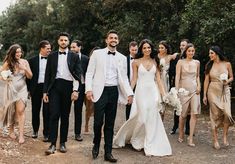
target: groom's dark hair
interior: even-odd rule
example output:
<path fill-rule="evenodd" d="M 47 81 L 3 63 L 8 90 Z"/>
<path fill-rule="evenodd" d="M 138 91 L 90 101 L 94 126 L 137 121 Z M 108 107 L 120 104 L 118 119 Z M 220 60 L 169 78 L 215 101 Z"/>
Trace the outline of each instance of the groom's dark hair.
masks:
<path fill-rule="evenodd" d="M 113 30 L 108 31 L 107 35 L 106 33 L 106 38 L 108 38 L 109 34 L 117 34 L 118 36 L 118 32 L 117 31 L 112 29 Z"/>

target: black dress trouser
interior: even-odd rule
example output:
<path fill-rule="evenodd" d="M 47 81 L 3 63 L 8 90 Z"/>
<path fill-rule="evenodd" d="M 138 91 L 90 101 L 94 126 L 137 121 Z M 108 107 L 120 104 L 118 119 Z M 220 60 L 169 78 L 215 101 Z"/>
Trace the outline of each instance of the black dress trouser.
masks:
<path fill-rule="evenodd" d="M 104 136 L 105 146 L 104 144 L 105 154 L 107 154 L 112 153 L 112 149 L 113 137 L 114 132 L 113 132 L 116 115 L 117 109 L 118 94 L 118 90 L 117 86 L 112 86 L 108 87 L 104 87 L 103 93 L 102 94 L 98 101 L 94 103 L 94 109 L 95 107 L 94 114 L 94 137 L 93 141 L 94 145 L 99 147 L 100 146 L 101 136 L 101 131 L 103 123 L 105 120 L 104 131 Z"/>
<path fill-rule="evenodd" d="M 50 117 L 50 133 L 49 138 L 52 144 L 55 145 L 57 140 L 58 132 L 58 128 L 59 118 L 60 120 L 60 143 L 63 143 L 67 141 L 68 132 L 69 124 L 69 117 L 71 105 L 71 96 L 73 88 L 73 84 L 72 81 L 68 81 L 63 79 L 56 79 L 54 84 L 49 93 L 49 97 Z"/>
<path fill-rule="evenodd" d="M 40 115 L 41 105 L 42 105 L 43 123 L 43 135 L 47 137 L 49 136 L 49 117 L 50 119 L 49 105 L 48 103 L 44 103 L 42 98 L 43 96 L 43 83 L 41 83 L 36 85 L 35 92 L 31 95 L 32 111 L 32 122 L 33 130 L 34 132 L 38 132 L 40 124 Z"/>

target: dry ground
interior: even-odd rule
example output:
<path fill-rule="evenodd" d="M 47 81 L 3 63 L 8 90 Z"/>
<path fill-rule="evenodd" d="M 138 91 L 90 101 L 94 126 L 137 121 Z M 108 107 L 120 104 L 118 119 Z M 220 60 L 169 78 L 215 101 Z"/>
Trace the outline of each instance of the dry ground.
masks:
<path fill-rule="evenodd" d="M 0 141 L 0 164 L 19 164 L 23 163 L 25 164 L 29 163 L 40 164 L 91 164 L 89 163 L 99 164 L 106 163 L 103 159 L 104 152 L 102 143 L 100 153 L 97 160 L 93 160 L 91 155 L 92 143 L 92 127 L 93 117 L 90 121 L 90 133 L 86 135 L 83 135 L 84 139 L 83 142 L 78 142 L 74 140 L 73 127 L 73 110 L 71 110 L 69 134 L 67 145 L 68 151 L 65 155 L 57 151 L 54 155 L 46 156 L 45 157 L 44 152 L 50 144 L 42 142 L 42 131 L 40 128 L 39 139 L 33 139 L 30 137 L 32 133 L 31 122 L 31 114 L 30 103 L 28 103 L 28 107 L 26 110 L 26 117 L 25 132 L 26 142 L 22 145 L 20 145 L 16 142 L 1 134 Z M 127 164 L 156 164 L 160 163 L 165 164 L 184 164 L 188 163 L 193 164 L 204 164 L 208 163 L 223 164 L 230 164 L 235 163 L 235 126 L 231 127 L 229 131 L 229 140 L 231 145 L 227 148 L 222 146 L 222 150 L 216 150 L 212 148 L 210 128 L 210 124 L 208 116 L 208 112 L 204 112 L 198 119 L 197 129 L 196 131 L 195 138 L 196 148 L 189 147 L 186 143 L 177 143 L 178 134 L 172 135 L 168 135 L 174 155 L 166 157 L 146 157 L 143 152 L 138 152 L 129 147 L 121 149 L 113 149 L 113 155 L 118 159 L 118 163 Z M 123 107 L 119 107 L 115 128 L 115 133 L 124 122 L 125 114 Z M 173 116 L 172 111 L 167 111 L 164 123 L 167 133 L 169 133 L 171 126 L 172 128 Z M 222 135 L 220 130 L 220 139 Z"/>

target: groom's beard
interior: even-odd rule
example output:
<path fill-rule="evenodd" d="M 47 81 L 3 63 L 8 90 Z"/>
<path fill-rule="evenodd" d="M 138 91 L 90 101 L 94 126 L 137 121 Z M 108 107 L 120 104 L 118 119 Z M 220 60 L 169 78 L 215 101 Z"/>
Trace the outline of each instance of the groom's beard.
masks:
<path fill-rule="evenodd" d="M 109 42 L 109 47 L 116 48 L 118 44 L 117 42 L 111 42 L 110 44 Z"/>

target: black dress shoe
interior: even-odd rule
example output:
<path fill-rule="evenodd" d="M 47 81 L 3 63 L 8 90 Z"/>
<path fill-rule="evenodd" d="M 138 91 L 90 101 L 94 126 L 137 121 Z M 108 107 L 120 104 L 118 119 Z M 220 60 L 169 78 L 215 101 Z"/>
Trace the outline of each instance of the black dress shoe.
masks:
<path fill-rule="evenodd" d="M 106 161 L 108 161 L 112 163 L 116 163 L 117 162 L 117 158 L 116 160 L 112 155 L 113 154 L 105 154 L 104 159 Z"/>
<path fill-rule="evenodd" d="M 170 130 L 172 131 L 168 134 L 172 135 L 176 133 L 176 130 Z"/>
<path fill-rule="evenodd" d="M 62 153 L 66 153 L 67 151 L 65 144 L 66 143 L 62 143 L 61 142 L 59 151 Z"/>
<path fill-rule="evenodd" d="M 34 138 L 38 138 L 38 132 L 33 132 L 32 137 L 32 138 L 36 139 Z"/>
<path fill-rule="evenodd" d="M 99 153 L 99 146 L 94 145 L 92 151 L 93 160 L 94 159 L 96 159 Z"/>
<path fill-rule="evenodd" d="M 83 139 L 80 134 L 76 134 L 75 136 L 75 140 L 79 141 L 83 141 Z"/>
<path fill-rule="evenodd" d="M 50 145 L 48 149 L 48 150 L 45 151 L 46 156 L 47 155 L 54 154 L 56 150 L 56 146 L 54 145 Z"/>
<path fill-rule="evenodd" d="M 50 142 L 49 137 L 48 136 L 44 136 L 43 141 L 44 142 Z"/>

